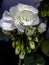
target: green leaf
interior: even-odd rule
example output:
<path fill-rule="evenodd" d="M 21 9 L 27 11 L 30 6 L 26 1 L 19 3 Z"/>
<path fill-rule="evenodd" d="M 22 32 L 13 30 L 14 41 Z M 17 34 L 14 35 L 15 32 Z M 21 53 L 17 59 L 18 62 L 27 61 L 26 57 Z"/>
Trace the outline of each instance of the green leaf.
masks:
<path fill-rule="evenodd" d="M 42 43 L 41 48 L 44 53 L 48 56 L 49 56 L 49 39 L 45 39 Z"/>
<path fill-rule="evenodd" d="M 26 55 L 24 59 L 24 64 L 27 65 L 45 65 L 45 62 L 42 56 L 35 54 L 28 54 L 30 55 Z"/>

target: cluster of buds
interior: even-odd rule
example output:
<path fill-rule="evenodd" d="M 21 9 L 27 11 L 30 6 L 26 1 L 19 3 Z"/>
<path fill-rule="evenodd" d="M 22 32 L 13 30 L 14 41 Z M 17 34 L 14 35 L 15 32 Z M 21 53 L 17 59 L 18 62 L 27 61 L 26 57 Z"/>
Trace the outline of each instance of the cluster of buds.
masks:
<path fill-rule="evenodd" d="M 25 43 L 23 40 L 19 39 L 16 41 L 12 39 L 13 40 L 12 45 L 13 48 L 15 48 L 15 53 L 17 56 L 18 54 L 20 59 L 24 59 L 25 54 L 27 53 L 31 53 L 31 50 L 34 49 L 35 49 L 35 42 L 38 42 L 38 38 L 37 37 L 33 38 L 31 36 L 27 36 L 27 39 Z"/>

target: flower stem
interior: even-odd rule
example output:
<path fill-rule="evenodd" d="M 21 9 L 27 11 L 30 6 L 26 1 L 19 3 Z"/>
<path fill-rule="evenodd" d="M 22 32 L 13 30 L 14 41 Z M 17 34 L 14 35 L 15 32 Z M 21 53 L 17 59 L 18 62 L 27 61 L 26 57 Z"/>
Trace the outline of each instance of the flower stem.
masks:
<path fill-rule="evenodd" d="M 21 59 L 19 59 L 18 65 L 21 65 Z"/>

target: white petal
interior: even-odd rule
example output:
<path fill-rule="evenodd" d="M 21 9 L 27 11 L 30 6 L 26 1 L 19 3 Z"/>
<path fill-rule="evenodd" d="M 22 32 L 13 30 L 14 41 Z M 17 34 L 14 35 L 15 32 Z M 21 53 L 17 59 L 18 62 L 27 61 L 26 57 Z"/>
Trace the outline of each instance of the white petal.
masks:
<path fill-rule="evenodd" d="M 29 5 L 27 5 L 19 3 L 17 6 L 17 7 L 19 11 L 26 10 L 33 12 L 33 13 L 38 14 L 38 10 L 35 8 Z"/>
<path fill-rule="evenodd" d="M 20 25 L 17 19 L 16 19 L 14 23 L 16 27 L 20 32 L 24 32 L 24 26 Z"/>
<path fill-rule="evenodd" d="M 2 18 L 4 21 L 13 20 L 13 19 L 9 12 L 8 11 L 4 11 Z"/>
<path fill-rule="evenodd" d="M 31 26 L 32 24 L 32 26 L 40 24 L 39 23 L 39 18 L 37 18 L 33 21 L 35 22 L 32 22 Z"/>
<path fill-rule="evenodd" d="M 9 11 L 12 16 L 15 17 L 13 16 L 17 15 L 18 11 L 17 6 L 18 5 L 11 7 Z"/>
<path fill-rule="evenodd" d="M 8 23 L 4 21 L 1 19 L 0 22 L 0 26 L 3 30 L 7 30 L 10 31 L 16 29 L 16 28 L 13 23 Z"/>
<path fill-rule="evenodd" d="M 24 30 L 22 26 L 20 25 L 15 26 L 17 27 L 17 28 L 20 32 L 24 32 Z"/>
<path fill-rule="evenodd" d="M 3 17 L 2 19 L 5 21 L 12 20 L 12 18 L 10 17 Z"/>

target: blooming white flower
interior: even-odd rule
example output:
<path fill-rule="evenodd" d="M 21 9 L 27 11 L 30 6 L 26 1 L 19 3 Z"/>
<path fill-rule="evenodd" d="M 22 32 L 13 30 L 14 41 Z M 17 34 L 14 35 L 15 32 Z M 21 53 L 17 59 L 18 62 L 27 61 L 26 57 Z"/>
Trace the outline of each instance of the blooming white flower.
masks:
<path fill-rule="evenodd" d="M 40 24 L 39 23 L 38 10 L 37 9 L 33 7 L 28 5 L 22 4 L 19 3 L 19 4 L 10 8 L 9 12 L 7 11 L 4 12 L 1 20 L 0 21 L 0 26 L 3 30 L 7 30 L 10 31 L 16 29 L 17 29 L 21 32 L 25 32 L 23 31 L 27 28 L 26 27 L 32 26 Z"/>
<path fill-rule="evenodd" d="M 38 32 L 42 33 L 46 31 L 46 24 L 45 23 L 41 23 L 38 27 Z"/>

